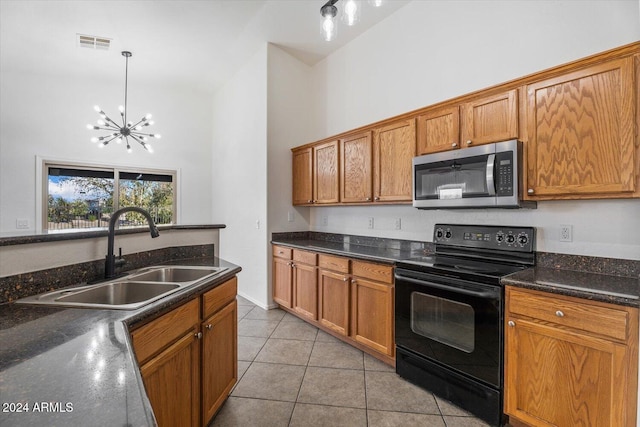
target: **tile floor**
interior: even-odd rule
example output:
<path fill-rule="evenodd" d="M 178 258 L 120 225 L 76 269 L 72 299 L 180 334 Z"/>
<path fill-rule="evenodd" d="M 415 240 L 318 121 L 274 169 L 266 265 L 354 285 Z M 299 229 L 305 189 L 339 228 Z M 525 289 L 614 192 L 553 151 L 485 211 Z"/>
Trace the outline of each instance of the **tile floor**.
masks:
<path fill-rule="evenodd" d="M 428 427 L 486 427 L 486 424 L 448 402 L 401 379 L 391 367 L 352 347 L 311 325 L 279 309 L 267 311 L 238 296 L 238 360 L 239 380 L 231 395 L 209 426 L 246 427 L 314 426 L 341 427 L 415 426 Z"/>

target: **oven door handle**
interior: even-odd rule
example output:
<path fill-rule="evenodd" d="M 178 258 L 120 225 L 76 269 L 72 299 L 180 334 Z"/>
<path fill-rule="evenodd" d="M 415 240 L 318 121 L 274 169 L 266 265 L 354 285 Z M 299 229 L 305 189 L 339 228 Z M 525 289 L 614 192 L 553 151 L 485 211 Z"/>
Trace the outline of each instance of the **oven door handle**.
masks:
<path fill-rule="evenodd" d="M 453 286 L 420 280 L 414 279 L 406 276 L 396 275 L 396 279 L 409 282 L 416 285 L 430 287 L 457 293 L 480 298 L 495 298 L 495 292 L 485 291 L 475 291 L 454 286 Z"/>

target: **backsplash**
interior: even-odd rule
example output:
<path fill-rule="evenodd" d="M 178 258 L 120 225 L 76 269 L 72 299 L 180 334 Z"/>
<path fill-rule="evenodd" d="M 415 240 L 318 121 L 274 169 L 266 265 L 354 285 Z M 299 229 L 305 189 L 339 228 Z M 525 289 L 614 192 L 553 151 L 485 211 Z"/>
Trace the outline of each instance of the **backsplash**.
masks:
<path fill-rule="evenodd" d="M 96 281 L 104 277 L 104 260 L 92 261 L 44 270 L 37 271 L 0 278 L 0 304 L 13 301 L 21 298 L 73 285 Z M 214 245 L 210 244 L 200 245 L 172 247 L 125 255 L 126 263 L 123 270 L 133 270 L 151 265 L 165 263 L 172 260 L 214 256 Z"/>

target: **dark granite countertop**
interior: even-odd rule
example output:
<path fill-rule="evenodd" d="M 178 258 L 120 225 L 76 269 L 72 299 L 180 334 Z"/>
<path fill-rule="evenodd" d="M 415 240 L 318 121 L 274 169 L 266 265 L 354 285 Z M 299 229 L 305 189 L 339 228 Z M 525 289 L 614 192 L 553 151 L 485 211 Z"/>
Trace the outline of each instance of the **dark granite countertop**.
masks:
<path fill-rule="evenodd" d="M 640 278 L 616 276 L 612 275 L 539 267 L 534 267 L 507 276 L 502 279 L 502 283 L 509 285 L 587 299 L 640 308 Z"/>
<path fill-rule="evenodd" d="M 100 237 L 104 237 L 108 235 L 108 228 L 95 228 L 97 229 L 65 231 L 43 231 L 39 233 L 35 233 L 30 230 L 25 231 L 7 232 L 0 233 L 0 246 L 6 246 L 47 242 L 74 240 Z M 205 224 L 203 225 L 172 225 L 158 226 L 159 231 L 166 230 L 219 229 L 226 228 L 226 225 L 220 224 Z M 128 228 L 116 230 L 116 235 L 143 233 L 149 233 L 147 226 L 142 227 Z"/>
<path fill-rule="evenodd" d="M 640 307 L 640 278 L 633 275 L 634 269 L 630 269 L 628 264 L 636 265 L 634 261 L 606 259 L 599 259 L 591 257 L 549 254 L 538 254 L 537 258 L 542 260 L 544 265 L 524 270 L 502 278 L 503 284 L 533 289 L 558 294 L 573 296 L 591 300 L 635 307 Z M 360 259 L 393 264 L 398 261 L 434 252 L 430 242 L 418 242 L 312 232 L 301 232 L 297 233 L 274 233 L 271 243 L 307 250 L 345 256 Z M 632 276 L 625 276 L 613 274 L 604 274 L 600 271 L 596 272 L 585 272 L 562 269 L 562 264 L 570 268 L 577 265 L 596 264 L 602 266 L 603 261 L 610 271 L 617 271 L 614 264 L 625 265 Z M 553 264 L 556 268 L 548 267 Z"/>
<path fill-rule="evenodd" d="M 282 245 L 300 249 L 350 257 L 362 260 L 392 264 L 400 260 L 422 255 L 430 251 L 430 243 L 395 240 L 343 235 L 329 235 L 328 239 L 321 233 L 304 234 L 302 238 L 296 236 L 292 238 L 283 233 L 283 235 L 274 234 L 272 238 L 272 244 Z M 333 237 L 340 236 L 340 238 Z"/>
<path fill-rule="evenodd" d="M 17 426 L 51 425 L 78 426 L 148 426 L 156 424 L 149 402 L 146 396 L 130 339 L 129 328 L 141 324 L 222 283 L 239 272 L 240 267 L 215 257 L 176 260 L 165 264 L 221 266 L 229 269 L 209 282 L 193 285 L 139 309 L 131 311 L 52 307 L 10 303 L 0 305 L 0 405 L 0 425 Z M 15 412 L 17 403 L 29 403 L 29 412 Z"/>

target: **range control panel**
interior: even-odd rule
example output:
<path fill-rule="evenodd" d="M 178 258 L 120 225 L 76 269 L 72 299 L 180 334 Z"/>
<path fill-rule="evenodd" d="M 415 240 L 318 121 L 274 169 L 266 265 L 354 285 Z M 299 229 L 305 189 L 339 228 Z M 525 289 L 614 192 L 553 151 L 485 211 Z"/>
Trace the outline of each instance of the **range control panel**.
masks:
<path fill-rule="evenodd" d="M 535 248 L 535 228 L 531 227 L 501 226 L 482 226 L 466 225 L 436 224 L 434 228 L 434 243 L 455 246 L 523 252 L 533 252 Z"/>

